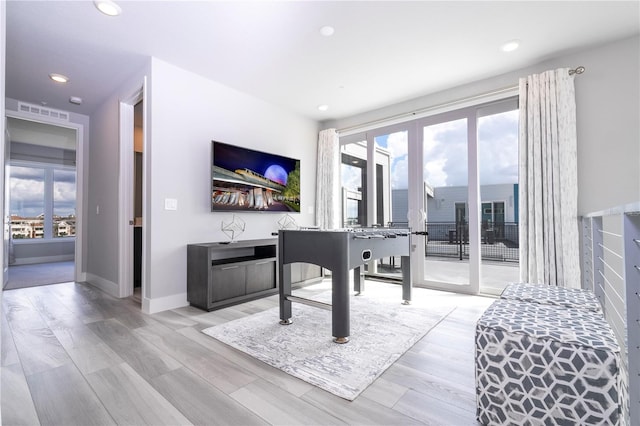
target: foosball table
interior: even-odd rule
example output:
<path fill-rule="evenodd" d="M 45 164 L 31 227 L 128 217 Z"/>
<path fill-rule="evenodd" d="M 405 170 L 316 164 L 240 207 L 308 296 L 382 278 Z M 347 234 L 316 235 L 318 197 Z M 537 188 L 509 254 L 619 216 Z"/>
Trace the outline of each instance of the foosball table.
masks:
<path fill-rule="evenodd" d="M 336 343 L 347 343 L 350 335 L 349 274 L 353 270 L 354 291 L 358 294 L 364 290 L 364 283 L 361 277 L 361 269 L 366 263 L 385 257 L 400 256 L 402 275 L 402 299 L 405 304 L 410 303 L 412 290 L 410 264 L 411 234 L 410 229 L 390 228 L 356 228 L 352 229 L 330 230 L 307 229 L 303 230 L 281 230 L 278 234 L 279 300 L 281 324 L 292 324 L 292 301 L 332 310 L 332 335 Z M 302 262 L 318 265 L 331 271 L 332 283 L 332 295 L 330 304 L 302 298 L 292 295 L 291 282 L 291 263 Z"/>

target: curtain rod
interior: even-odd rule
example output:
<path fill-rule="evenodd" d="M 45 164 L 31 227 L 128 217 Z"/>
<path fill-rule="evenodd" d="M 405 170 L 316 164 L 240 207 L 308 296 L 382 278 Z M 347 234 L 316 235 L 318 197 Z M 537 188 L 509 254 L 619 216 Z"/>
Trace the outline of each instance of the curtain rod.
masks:
<path fill-rule="evenodd" d="M 439 104 L 416 110 L 398 114 L 393 116 L 367 122 L 337 130 L 338 134 L 342 134 L 352 132 L 356 129 L 359 133 L 376 125 L 388 125 L 395 124 L 413 119 L 418 118 L 422 115 L 433 111 L 442 110 L 469 103 L 479 100 L 483 100 L 501 95 L 506 95 L 510 94 L 517 95 L 518 85 L 514 85 L 489 92 Z"/>
<path fill-rule="evenodd" d="M 361 132 L 375 125 L 387 125 L 396 124 L 403 121 L 407 121 L 411 118 L 417 118 L 421 115 L 431 111 L 449 108 L 455 106 L 498 95 L 507 94 L 518 89 L 519 85 L 514 85 L 486 93 L 481 94 L 458 100 L 447 102 L 424 108 L 381 119 L 371 121 L 341 129 L 336 130 L 338 134 L 343 134 L 355 131 Z M 574 69 L 569 69 L 568 75 L 578 75 L 584 73 L 586 69 L 584 66 L 579 66 Z"/>

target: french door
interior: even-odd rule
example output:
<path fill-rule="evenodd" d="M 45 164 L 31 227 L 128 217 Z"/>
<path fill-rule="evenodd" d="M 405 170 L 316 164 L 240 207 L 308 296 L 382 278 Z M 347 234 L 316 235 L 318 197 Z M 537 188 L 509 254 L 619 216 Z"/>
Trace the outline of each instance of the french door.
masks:
<path fill-rule="evenodd" d="M 517 153 L 517 97 L 447 112 L 398 124 L 340 137 L 342 162 L 341 170 L 343 227 L 408 226 L 414 231 L 427 231 L 428 235 L 413 234 L 412 239 L 412 280 L 415 285 L 463 293 L 499 293 L 506 283 L 518 280 L 517 201 L 518 158 Z M 384 259 L 365 266 L 366 274 L 396 278 L 400 277 L 399 259 Z"/>
<path fill-rule="evenodd" d="M 414 130 L 403 126 L 392 126 L 341 138 L 342 226 L 346 228 L 363 227 L 406 227 L 410 226 L 407 214 L 410 209 L 409 188 L 409 139 L 414 137 Z M 366 274 L 375 276 L 401 279 L 400 257 L 392 257 L 377 260 L 364 266 Z"/>
<path fill-rule="evenodd" d="M 412 267 L 415 267 L 414 282 L 432 288 L 458 292 L 475 294 L 479 292 L 479 266 L 478 207 L 479 193 L 477 179 L 476 123 L 474 110 L 465 109 L 432 116 L 418 121 L 418 140 L 415 147 L 416 157 L 422 160 L 417 176 L 431 191 L 414 194 L 420 198 L 420 204 L 425 212 L 427 237 L 415 236 L 416 251 Z"/>

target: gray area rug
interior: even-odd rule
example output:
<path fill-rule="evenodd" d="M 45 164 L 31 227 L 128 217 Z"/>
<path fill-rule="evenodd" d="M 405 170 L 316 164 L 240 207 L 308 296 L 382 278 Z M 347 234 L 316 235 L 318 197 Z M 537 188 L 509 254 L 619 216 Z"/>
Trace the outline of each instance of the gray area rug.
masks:
<path fill-rule="evenodd" d="M 23 265 L 11 265 L 8 269 L 8 281 L 4 290 L 16 289 L 58 283 L 74 281 L 74 261 L 57 262 Z"/>
<path fill-rule="evenodd" d="M 293 324 L 285 326 L 279 324 L 279 309 L 274 308 L 246 317 L 202 330 L 206 334 L 285 372 L 348 400 L 353 400 L 404 353 L 450 313 L 454 309 L 408 305 L 401 305 L 399 298 L 374 299 L 364 295 L 351 297 L 351 335 L 348 344 L 335 344 L 331 335 L 331 312 L 301 304 L 293 304 Z M 317 295 L 314 299 L 330 302 L 330 292 Z"/>

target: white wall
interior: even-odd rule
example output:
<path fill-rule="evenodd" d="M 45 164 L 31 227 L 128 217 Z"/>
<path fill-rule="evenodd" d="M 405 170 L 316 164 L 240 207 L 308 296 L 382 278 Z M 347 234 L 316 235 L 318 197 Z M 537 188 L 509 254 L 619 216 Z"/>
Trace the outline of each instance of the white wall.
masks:
<path fill-rule="evenodd" d="M 147 144 L 145 148 L 147 188 L 145 203 L 147 210 L 143 227 L 146 233 L 145 293 L 143 297 L 143 310 L 153 312 L 186 305 L 186 246 L 190 243 L 228 240 L 220 229 L 222 221 L 232 220 L 232 213 L 211 213 L 210 208 L 210 181 L 211 139 L 301 159 L 301 213 L 292 215 L 300 225 L 314 225 L 317 125 L 314 121 L 291 114 L 277 107 L 152 57 L 144 69 L 130 79 L 91 116 L 91 133 L 89 161 L 88 215 L 88 280 L 113 294 L 117 294 L 119 267 L 118 215 L 119 121 L 119 101 L 134 94 L 147 76 Z M 238 239 L 270 238 L 283 214 L 265 213 L 245 213 L 237 215 L 246 222 L 246 231 Z M 164 210 L 166 198 L 177 199 L 177 211 Z"/>
<path fill-rule="evenodd" d="M 638 201 L 640 200 L 640 36 L 605 46 L 571 56 L 567 60 L 576 65 L 584 65 L 588 71 L 576 79 L 578 154 L 579 214 L 584 214 Z"/>
<path fill-rule="evenodd" d="M 186 244 L 229 240 L 221 230 L 221 222 L 232 220 L 232 213 L 212 213 L 210 205 L 210 185 L 211 139 L 301 159 L 301 213 L 292 215 L 300 225 L 314 225 L 317 125 L 314 121 L 294 115 L 275 106 L 154 58 L 152 62 L 152 74 L 150 112 L 150 142 L 144 155 L 150 155 L 150 228 L 148 276 L 150 305 L 150 311 L 178 302 L 180 296 L 186 304 Z M 270 238 L 284 214 L 266 213 L 244 213 L 236 215 L 246 222 L 246 230 L 238 239 Z M 165 210 L 164 203 L 167 198 L 177 199 L 177 211 Z"/>
<path fill-rule="evenodd" d="M 120 88 L 91 115 L 91 128 L 88 146 L 88 167 L 85 167 L 88 175 L 88 184 L 86 192 L 87 254 L 87 281 L 115 296 L 118 296 L 119 280 L 119 248 L 118 229 L 119 195 L 118 187 L 119 179 L 119 104 L 121 99 L 128 97 L 142 87 L 144 79 L 151 71 L 149 62 L 143 69 L 123 83 Z"/>
<path fill-rule="evenodd" d="M 517 85 L 519 77 L 555 68 L 585 66 L 586 72 L 575 79 L 577 112 L 578 154 L 578 180 L 579 188 L 578 211 L 580 215 L 638 201 L 640 196 L 640 36 L 630 38 L 544 61 L 524 69 L 468 84 L 399 104 L 344 119 L 322 123 L 321 127 L 342 129 L 416 110 L 474 96 Z"/>

